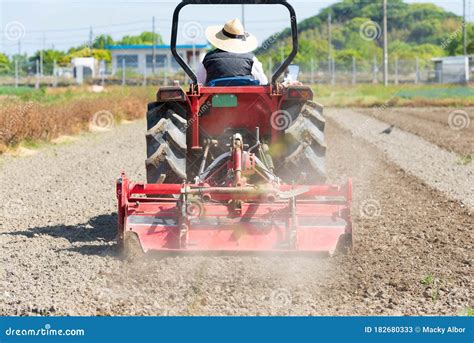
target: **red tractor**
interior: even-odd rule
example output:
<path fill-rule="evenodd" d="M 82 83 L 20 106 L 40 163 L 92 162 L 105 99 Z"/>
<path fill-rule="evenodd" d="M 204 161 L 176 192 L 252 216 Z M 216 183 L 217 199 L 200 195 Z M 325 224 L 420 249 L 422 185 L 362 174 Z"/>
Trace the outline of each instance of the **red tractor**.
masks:
<path fill-rule="evenodd" d="M 298 50 L 297 22 L 294 8 L 284 0 L 185 0 L 178 5 L 173 16 L 171 43 L 172 54 L 192 81 L 189 91 L 185 92 L 178 86 L 159 87 L 156 100 L 148 105 L 147 122 L 147 184 L 133 183 L 123 173 L 117 182 L 119 243 L 127 253 L 132 254 L 154 251 L 232 251 L 255 252 L 265 251 L 288 252 L 322 252 L 331 254 L 337 251 L 345 251 L 352 246 L 352 229 L 350 211 L 352 188 L 350 180 L 343 186 L 325 184 L 325 147 L 324 133 L 325 121 L 322 115 L 322 106 L 314 102 L 312 89 L 307 86 L 283 86 L 279 81 L 283 73 L 287 71 Z M 255 85 L 252 79 L 238 78 L 213 80 L 211 85 L 198 84 L 196 75 L 176 51 L 179 14 L 183 7 L 191 4 L 213 5 L 222 4 L 277 4 L 285 6 L 290 14 L 293 48 L 291 53 L 275 72 L 269 85 Z"/>

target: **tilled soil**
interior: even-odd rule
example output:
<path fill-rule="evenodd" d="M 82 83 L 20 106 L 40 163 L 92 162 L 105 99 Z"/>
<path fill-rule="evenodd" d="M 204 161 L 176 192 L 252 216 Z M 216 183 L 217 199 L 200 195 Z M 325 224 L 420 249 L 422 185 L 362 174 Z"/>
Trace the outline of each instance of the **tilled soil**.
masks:
<path fill-rule="evenodd" d="M 279 256 L 153 256 L 139 262 L 125 262 L 118 257 L 115 242 L 115 180 L 121 170 L 125 170 L 133 180 L 144 180 L 144 122 L 140 121 L 120 127 L 111 132 L 87 135 L 71 145 L 50 147 L 31 157 L 2 159 L 0 183 L 2 210 L 0 240 L 1 247 L 0 314 L 5 315 L 367 315 L 450 315 L 461 314 L 474 305 L 472 253 L 474 249 L 473 219 L 458 202 L 452 201 L 394 165 L 374 146 L 341 129 L 332 119 L 327 126 L 329 168 L 332 182 L 344 182 L 349 176 L 353 176 L 355 186 L 353 209 L 356 249 L 351 255 L 326 258 Z"/>
<path fill-rule="evenodd" d="M 474 178 L 474 163 L 460 163 L 459 156 L 452 152 L 447 151 L 434 144 L 430 143 L 415 135 L 397 128 L 387 128 L 387 123 L 348 109 L 328 111 L 327 116 L 335 120 L 342 127 L 351 132 L 352 135 L 374 145 L 383 152 L 386 158 L 404 170 L 424 181 L 429 186 L 442 192 L 452 199 L 459 201 L 474 213 L 474 193 L 472 185 Z"/>
<path fill-rule="evenodd" d="M 470 107 L 460 108 L 432 107 L 434 108 L 411 108 L 407 107 L 401 108 L 382 108 L 362 109 L 356 109 L 355 111 L 371 116 L 395 126 L 403 130 L 419 136 L 424 139 L 445 149 L 456 153 L 463 156 L 470 155 L 474 155 L 474 108 Z"/>

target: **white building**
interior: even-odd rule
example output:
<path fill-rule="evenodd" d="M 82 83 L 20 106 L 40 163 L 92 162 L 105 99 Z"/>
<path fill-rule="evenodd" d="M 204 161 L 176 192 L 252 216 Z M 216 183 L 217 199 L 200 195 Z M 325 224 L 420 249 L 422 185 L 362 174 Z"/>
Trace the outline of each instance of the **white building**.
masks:
<path fill-rule="evenodd" d="M 445 57 L 433 58 L 435 73 L 435 81 L 438 83 L 465 83 L 469 82 L 470 76 L 470 64 L 472 65 L 473 61 L 473 57 L 467 56 L 449 56 Z"/>
<path fill-rule="evenodd" d="M 151 45 L 120 45 L 118 46 L 111 46 L 107 48 L 111 51 L 112 59 L 112 74 L 115 74 L 117 70 L 121 70 L 124 65 L 126 69 L 131 69 L 142 74 L 146 70 L 147 75 L 151 73 L 153 68 L 152 47 Z M 175 72 L 181 69 L 181 68 L 172 55 L 169 45 L 155 45 L 155 72 L 163 72 L 161 71 Z M 181 56 L 190 66 L 194 71 L 197 63 L 203 59 L 210 45 L 205 44 L 200 44 L 190 45 L 177 45 L 176 49 Z"/>
<path fill-rule="evenodd" d="M 73 68 L 73 74 L 75 79 L 78 84 L 82 84 L 87 79 L 99 76 L 99 62 L 92 57 L 77 57 L 70 60 Z"/>

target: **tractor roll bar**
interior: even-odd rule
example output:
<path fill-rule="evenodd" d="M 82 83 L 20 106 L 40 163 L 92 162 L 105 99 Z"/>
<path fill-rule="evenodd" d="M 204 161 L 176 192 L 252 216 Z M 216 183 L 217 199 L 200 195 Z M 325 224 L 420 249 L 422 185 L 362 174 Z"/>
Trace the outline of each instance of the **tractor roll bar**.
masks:
<path fill-rule="evenodd" d="M 296 15 L 294 8 L 285 0 L 183 0 L 175 9 L 172 20 L 171 45 L 171 51 L 175 59 L 190 78 L 194 84 L 197 84 L 197 77 L 193 70 L 189 66 L 178 53 L 176 49 L 179 17 L 180 12 L 182 8 L 188 5 L 257 5 L 284 5 L 288 10 L 290 15 L 292 38 L 292 50 L 290 54 L 274 73 L 272 77 L 272 85 L 275 86 L 278 78 L 292 62 L 298 51 L 298 35 Z"/>

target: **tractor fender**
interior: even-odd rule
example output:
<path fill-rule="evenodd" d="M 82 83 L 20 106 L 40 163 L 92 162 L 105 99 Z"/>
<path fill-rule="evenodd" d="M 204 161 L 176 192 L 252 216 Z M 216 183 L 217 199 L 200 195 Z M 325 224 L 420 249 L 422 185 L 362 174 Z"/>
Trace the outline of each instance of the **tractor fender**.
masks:
<path fill-rule="evenodd" d="M 156 95 L 156 100 L 161 103 L 164 102 L 186 102 L 187 98 L 185 93 L 181 87 L 177 86 L 162 86 L 164 87 L 160 87 Z"/>

